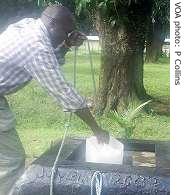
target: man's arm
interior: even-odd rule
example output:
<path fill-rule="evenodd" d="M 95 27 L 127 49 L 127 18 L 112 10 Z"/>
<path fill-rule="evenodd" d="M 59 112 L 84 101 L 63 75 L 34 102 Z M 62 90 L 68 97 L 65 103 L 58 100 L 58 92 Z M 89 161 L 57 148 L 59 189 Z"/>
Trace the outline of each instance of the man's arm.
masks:
<path fill-rule="evenodd" d="M 65 110 L 72 112 L 75 112 L 77 116 L 79 116 L 92 130 L 98 138 L 99 142 L 106 140 L 107 136 L 108 133 L 107 133 L 98 126 L 95 120 L 87 107 L 88 107 L 85 98 L 81 97 L 72 86 L 70 86 L 68 82 L 66 82 L 65 78 L 60 70 L 58 62 L 53 51 L 49 48 L 42 49 L 44 48 L 41 49 L 37 49 L 37 50 L 32 60 L 32 62 L 26 65 L 25 66 L 26 71 L 28 71 L 30 75 L 38 81 L 44 89 L 46 89 L 51 96 L 61 105 L 65 108 Z M 101 138 L 104 137 L 106 138 Z"/>
<path fill-rule="evenodd" d="M 75 113 L 78 117 L 82 119 L 91 129 L 96 137 L 97 137 L 99 142 L 108 143 L 109 139 L 109 134 L 108 132 L 104 130 L 100 127 L 99 126 L 88 108 L 83 108 L 85 109 L 77 110 Z"/>

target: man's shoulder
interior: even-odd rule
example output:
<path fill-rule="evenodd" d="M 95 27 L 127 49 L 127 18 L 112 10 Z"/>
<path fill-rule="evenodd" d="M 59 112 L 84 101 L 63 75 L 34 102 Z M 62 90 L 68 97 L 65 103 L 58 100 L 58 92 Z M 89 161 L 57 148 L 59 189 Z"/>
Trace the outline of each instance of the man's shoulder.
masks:
<path fill-rule="evenodd" d="M 29 26 L 33 26 L 33 28 L 36 24 L 38 20 L 39 19 L 31 18 L 23 18 L 13 23 L 10 23 L 7 29 L 14 28 L 14 29 L 19 28 L 17 29 L 26 28 Z"/>
<path fill-rule="evenodd" d="M 29 18 L 25 18 L 20 20 L 19 21 L 8 26 L 8 27 L 0 36 L 0 43 L 2 43 L 3 47 L 10 45 L 11 42 L 14 47 L 18 47 L 21 48 L 26 52 L 35 53 L 38 51 L 51 51 L 52 49 L 51 50 L 52 45 L 51 45 L 49 37 L 45 28 L 43 24 L 40 19 Z"/>
<path fill-rule="evenodd" d="M 30 36 L 39 34 L 39 27 L 38 20 L 33 18 L 24 18 L 14 23 L 8 25 L 8 26 L 4 32 L 1 34 L 5 34 L 6 36 L 10 35 L 12 38 L 13 34 L 15 37 L 18 36 L 21 38 L 24 38 L 25 36 L 29 37 Z"/>
<path fill-rule="evenodd" d="M 43 25 L 40 19 L 29 18 L 25 18 L 13 24 L 12 25 L 10 28 L 12 27 L 14 30 L 19 32 L 23 39 L 24 39 L 31 45 L 29 46 L 34 46 L 36 44 L 43 45 L 47 44 L 48 38 L 46 33 L 44 32 L 43 31 Z"/>

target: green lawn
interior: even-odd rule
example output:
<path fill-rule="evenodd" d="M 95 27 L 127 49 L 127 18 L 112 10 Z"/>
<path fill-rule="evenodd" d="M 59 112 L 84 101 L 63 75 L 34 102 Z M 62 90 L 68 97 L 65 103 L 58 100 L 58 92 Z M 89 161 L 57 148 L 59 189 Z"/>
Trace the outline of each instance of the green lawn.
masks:
<path fill-rule="evenodd" d="M 28 158 L 32 158 L 38 156 L 50 146 L 51 141 L 58 139 L 60 139 L 64 132 L 64 125 L 65 119 L 64 114 L 61 109 L 34 80 L 33 82 L 15 94 L 8 97 L 11 106 L 16 115 L 17 121 L 17 129 L 26 151 Z M 170 124 L 169 113 L 169 59 L 161 59 L 158 64 L 145 64 L 144 73 L 144 82 L 148 93 L 157 100 L 152 105 L 153 112 L 149 114 L 143 112 L 137 120 L 137 125 L 134 133 L 133 138 L 142 139 L 167 140 L 169 139 L 169 128 Z M 92 80 L 91 79 L 90 67 L 87 56 L 82 52 L 78 57 L 77 87 L 81 94 L 88 96 L 92 96 L 93 92 Z M 80 121 L 77 117 L 73 116 L 72 124 L 67 135 L 74 136 L 83 137 L 91 135 L 91 132 L 85 124 Z M 113 135 L 119 138 L 120 134 L 118 126 L 105 116 L 97 119 L 101 126 L 111 132 L 112 136 Z M 67 79 L 72 80 L 73 74 L 72 72 L 73 68 L 73 53 L 69 53 L 66 58 L 66 64 L 64 65 L 64 69 Z M 95 66 L 96 78 L 98 84 L 98 76 L 100 57 L 98 54 L 93 54 L 93 61 Z"/>

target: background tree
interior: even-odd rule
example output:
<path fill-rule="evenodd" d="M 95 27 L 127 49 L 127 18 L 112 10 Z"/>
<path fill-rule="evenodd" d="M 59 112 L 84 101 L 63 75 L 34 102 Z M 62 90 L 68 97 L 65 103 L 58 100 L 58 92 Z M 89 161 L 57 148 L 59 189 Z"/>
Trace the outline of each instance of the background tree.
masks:
<path fill-rule="evenodd" d="M 148 27 L 146 41 L 146 56 L 145 61 L 148 62 L 153 62 L 153 63 L 157 62 L 162 52 L 162 46 L 166 37 L 169 33 L 170 29 L 170 0 L 153 0 L 152 14 L 148 22 Z"/>
<path fill-rule="evenodd" d="M 118 110 L 119 105 L 126 106 L 130 99 L 134 97 L 142 100 L 148 98 L 143 83 L 143 56 L 146 30 L 147 26 L 146 25 L 148 18 L 151 14 L 152 0 L 88 0 L 76 0 L 78 11 L 84 8 L 90 11 L 93 16 L 101 41 L 102 45 L 101 62 L 101 66 L 99 84 L 98 104 L 96 107 L 96 113 L 102 114 L 106 110 Z"/>

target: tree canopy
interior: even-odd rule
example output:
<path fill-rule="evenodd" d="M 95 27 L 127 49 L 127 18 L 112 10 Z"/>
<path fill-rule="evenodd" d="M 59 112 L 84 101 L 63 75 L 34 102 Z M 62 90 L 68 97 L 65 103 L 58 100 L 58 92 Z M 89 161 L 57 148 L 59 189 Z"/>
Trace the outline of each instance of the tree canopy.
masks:
<path fill-rule="evenodd" d="M 121 25 L 126 22 L 130 22 L 128 19 L 128 14 L 134 12 L 135 6 L 135 5 L 139 6 L 144 4 L 142 3 L 145 3 L 145 12 L 149 12 L 150 11 L 149 9 L 151 6 L 151 0 L 145 1 L 147 0 L 76 0 L 76 9 L 79 14 L 83 9 L 87 9 L 92 11 L 91 12 L 98 10 L 101 12 L 102 17 L 104 17 L 104 20 L 108 21 L 112 26 L 117 26 Z"/>

